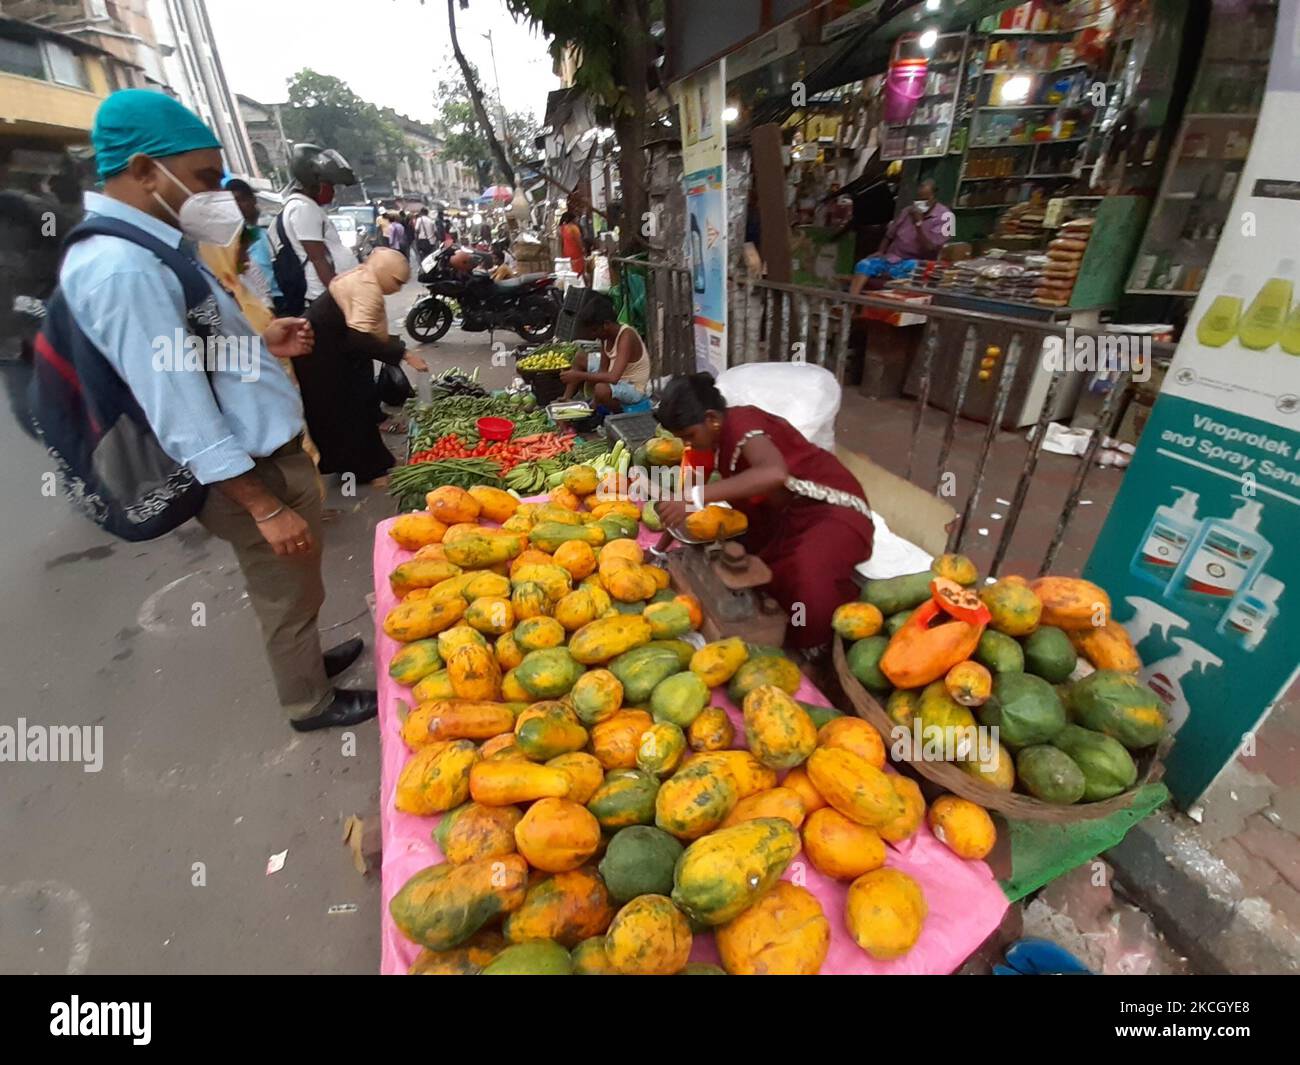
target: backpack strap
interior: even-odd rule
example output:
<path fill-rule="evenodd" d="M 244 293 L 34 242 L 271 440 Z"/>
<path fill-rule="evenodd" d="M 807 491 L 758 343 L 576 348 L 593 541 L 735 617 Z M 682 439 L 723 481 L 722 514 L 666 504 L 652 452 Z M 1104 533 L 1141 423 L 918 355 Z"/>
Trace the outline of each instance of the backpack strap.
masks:
<path fill-rule="evenodd" d="M 204 302 L 212 299 L 212 293 L 195 260 L 177 248 L 172 247 L 135 225 L 118 219 L 103 217 L 92 217 L 81 222 L 69 233 L 64 243 L 64 251 L 75 243 L 97 235 L 114 236 L 144 247 L 160 259 L 177 277 L 182 287 L 187 311 L 196 311 Z"/>
<path fill-rule="evenodd" d="M 134 243 L 153 253 L 177 278 L 182 287 L 186 310 L 186 323 L 190 332 L 206 340 L 220 320 L 216 300 L 196 261 L 178 248 L 172 247 L 134 224 L 115 218 L 96 216 L 84 219 L 71 230 L 65 239 L 63 247 L 64 255 L 73 244 L 97 235 L 114 236 Z M 216 395 L 212 369 L 204 361 L 204 371 L 218 409 L 223 409 Z"/>

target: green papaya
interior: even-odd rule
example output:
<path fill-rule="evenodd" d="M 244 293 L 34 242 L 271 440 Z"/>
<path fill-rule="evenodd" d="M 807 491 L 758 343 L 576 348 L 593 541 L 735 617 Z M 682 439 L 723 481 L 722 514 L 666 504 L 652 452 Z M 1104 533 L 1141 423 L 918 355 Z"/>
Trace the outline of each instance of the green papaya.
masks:
<path fill-rule="evenodd" d="M 1025 670 L 1055 684 L 1065 682 L 1074 670 L 1077 663 L 1077 653 L 1066 632 L 1054 626 L 1042 625 L 1022 640 Z"/>
<path fill-rule="evenodd" d="M 688 670 L 667 677 L 656 686 L 651 695 L 649 709 L 655 721 L 672 723 L 683 729 L 688 728 L 709 702 L 710 690 L 702 678 Z"/>
<path fill-rule="evenodd" d="M 1082 799 L 1089 802 L 1110 798 L 1132 787 L 1136 781 L 1138 771 L 1133 759 L 1123 745 L 1113 738 L 1076 725 L 1068 725 L 1052 739 L 1052 745 L 1067 754 L 1079 767 L 1085 777 L 1085 788 Z"/>
<path fill-rule="evenodd" d="M 643 646 L 623 653 L 612 660 L 607 667 L 619 680 L 624 689 L 624 706 L 643 706 L 649 699 L 654 689 L 661 681 L 683 669 L 679 656 L 674 650 L 668 648 Z"/>
<path fill-rule="evenodd" d="M 773 684 L 792 696 L 802 684 L 802 677 L 798 668 L 793 661 L 783 656 L 764 655 L 757 657 L 751 657 L 738 668 L 728 685 L 728 696 L 736 706 L 741 706 L 746 695 L 757 687 Z"/>
<path fill-rule="evenodd" d="M 981 636 L 973 657 L 978 662 L 995 674 L 1014 673 L 1023 672 L 1025 667 L 1024 651 L 1019 642 L 1011 637 L 987 628 Z"/>
<path fill-rule="evenodd" d="M 531 940 L 526 942 L 510 946 L 495 956 L 479 975 L 573 975 L 572 957 L 564 947 L 552 940 Z"/>
<path fill-rule="evenodd" d="M 1070 689 L 1069 702 L 1074 718 L 1079 725 L 1112 737 L 1132 751 L 1155 745 L 1163 735 L 1167 722 L 1164 705 L 1156 693 L 1132 674 L 1108 670 L 1099 670 L 1073 683 Z"/>
<path fill-rule="evenodd" d="M 654 501 L 647 501 L 642 509 L 641 521 L 652 531 L 659 532 L 663 527 L 662 522 L 658 516 L 655 506 Z"/>
<path fill-rule="evenodd" d="M 929 569 L 917 573 L 877 580 L 868 580 L 859 596 L 859 600 L 876 606 L 884 616 L 915 608 L 931 597 L 931 582 L 936 577 Z"/>
<path fill-rule="evenodd" d="M 642 646 L 659 648 L 672 651 L 677 657 L 683 670 L 688 669 L 696 648 L 689 643 L 681 639 L 654 639 Z"/>
<path fill-rule="evenodd" d="M 895 634 L 906 622 L 912 613 L 912 610 L 904 610 L 888 616 L 885 620 L 884 627 L 884 631 L 886 635 L 891 636 Z"/>
<path fill-rule="evenodd" d="M 605 830 L 610 831 L 634 825 L 653 823 L 655 816 L 655 804 L 660 784 L 655 776 L 637 769 L 611 770 L 587 804 L 587 808 Z"/>
<path fill-rule="evenodd" d="M 890 642 L 888 637 L 877 635 L 855 641 L 848 650 L 847 662 L 850 672 L 868 689 L 877 693 L 885 693 L 891 690 L 892 684 L 878 666 Z"/>
<path fill-rule="evenodd" d="M 1025 673 L 1003 673 L 994 677 L 991 698 L 979 709 L 979 719 L 984 726 L 999 728 L 999 740 L 1011 749 L 1047 743 L 1067 724 L 1064 706 L 1053 687 L 1040 677 Z"/>
<path fill-rule="evenodd" d="M 1046 802 L 1064 805 L 1076 803 L 1083 797 L 1086 787 L 1086 780 L 1080 767 L 1064 752 L 1048 744 L 1026 746 L 1016 754 L 1016 777 L 1032 795 Z"/>
<path fill-rule="evenodd" d="M 817 705 L 802 701 L 798 701 L 800 706 L 808 713 L 816 728 L 820 729 L 825 724 L 834 718 L 844 716 L 843 712 L 833 707 Z"/>
<path fill-rule="evenodd" d="M 621 903 L 643 894 L 671 894 L 675 864 L 685 849 L 681 842 L 665 831 L 649 825 L 635 825 L 618 830 L 610 840 L 598 869 L 612 898 Z"/>

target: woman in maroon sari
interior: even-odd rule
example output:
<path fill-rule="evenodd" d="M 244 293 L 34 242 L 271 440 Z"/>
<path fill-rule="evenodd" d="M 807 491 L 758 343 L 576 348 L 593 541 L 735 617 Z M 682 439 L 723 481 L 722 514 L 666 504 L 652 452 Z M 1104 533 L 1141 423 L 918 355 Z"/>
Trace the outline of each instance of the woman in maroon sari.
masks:
<path fill-rule="evenodd" d="M 784 419 L 751 406 L 728 407 L 708 374 L 696 374 L 674 380 L 667 389 L 656 413 L 660 423 L 694 449 L 714 453 L 714 466 L 723 479 L 694 489 L 690 500 L 659 502 L 657 511 L 666 525 L 680 525 L 689 509 L 723 501 L 743 511 L 749 520 L 746 548 L 767 563 L 774 576 L 768 591 L 792 614 L 786 643 L 805 650 L 830 643 L 832 613 L 838 605 L 857 599 L 858 589 L 852 578 L 853 567 L 871 556 L 874 528 L 866 498 L 856 478 L 833 454 L 811 443 Z"/>

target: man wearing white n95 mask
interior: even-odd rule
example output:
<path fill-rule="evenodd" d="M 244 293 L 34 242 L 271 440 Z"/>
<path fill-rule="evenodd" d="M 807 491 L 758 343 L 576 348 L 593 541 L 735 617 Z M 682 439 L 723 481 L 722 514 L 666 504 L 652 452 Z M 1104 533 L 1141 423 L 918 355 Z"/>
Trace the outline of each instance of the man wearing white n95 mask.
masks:
<path fill-rule="evenodd" d="M 298 392 L 274 358 L 260 358 L 256 375 L 213 359 L 198 373 L 178 353 L 159 364 L 157 346 L 188 334 L 184 293 L 176 273 L 145 247 L 114 235 L 97 234 L 70 246 L 60 270 L 60 285 L 75 322 L 131 390 L 164 451 L 210 488 L 198 518 L 209 531 L 233 545 L 261 627 L 280 702 L 295 729 L 304 730 L 363 721 L 377 712 L 374 692 L 333 688 L 327 679 L 350 664 L 362 650 L 358 639 L 322 655 L 315 621 L 324 597 L 321 576 L 321 502 L 312 461 L 302 450 L 303 415 Z M 86 214 L 117 220 L 193 257 L 197 241 L 223 246 L 238 238 L 244 219 L 232 195 L 220 187 L 224 169 L 218 140 L 197 116 L 163 93 L 128 89 L 108 96 L 99 107 L 91 134 L 103 191 L 85 193 Z M 196 259 L 196 265 L 211 290 L 211 337 L 237 339 L 281 358 L 307 354 L 314 344 L 310 325 L 301 318 L 277 318 L 258 338 L 233 299 Z"/>

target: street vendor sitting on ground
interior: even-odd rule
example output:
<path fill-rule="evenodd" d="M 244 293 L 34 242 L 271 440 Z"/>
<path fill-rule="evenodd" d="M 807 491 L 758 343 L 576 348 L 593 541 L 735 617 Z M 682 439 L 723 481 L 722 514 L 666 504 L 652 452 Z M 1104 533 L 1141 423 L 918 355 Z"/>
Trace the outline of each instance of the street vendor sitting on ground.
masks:
<path fill-rule="evenodd" d="M 856 264 L 850 292 L 856 295 L 874 282 L 878 288 L 888 279 L 910 276 L 919 261 L 937 259 L 945 245 L 955 232 L 952 212 L 938 201 L 936 184 L 933 179 L 924 179 L 917 187 L 915 201 L 907 205 L 886 229 L 884 240 L 876 254 L 863 259 Z"/>
<path fill-rule="evenodd" d="M 644 400 L 648 389 L 650 373 L 649 356 L 642 338 L 633 326 L 620 324 L 612 300 L 602 293 L 590 292 L 577 315 L 578 335 L 583 339 L 600 340 L 601 353 L 591 353 L 586 369 L 576 367 L 563 371 L 559 377 L 565 385 L 564 400 L 571 399 L 581 385 L 595 403 L 613 413 L 618 413 Z"/>
<path fill-rule="evenodd" d="M 834 608 L 859 596 L 852 569 L 872 555 L 874 528 L 868 503 L 856 478 L 832 453 L 813 444 L 784 419 L 753 406 L 728 407 L 709 374 L 694 374 L 671 381 L 655 413 L 659 423 L 697 451 L 712 452 L 721 479 L 692 489 L 692 499 L 658 502 L 657 512 L 665 526 L 680 526 L 690 508 L 725 502 L 744 512 L 749 522 L 744 542 L 749 552 L 761 558 L 773 572 L 767 591 L 792 615 L 785 641 L 792 647 L 809 650 L 829 645 Z"/>

